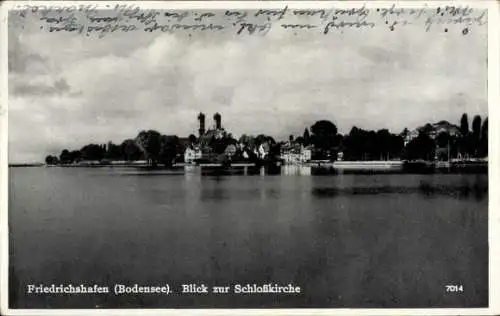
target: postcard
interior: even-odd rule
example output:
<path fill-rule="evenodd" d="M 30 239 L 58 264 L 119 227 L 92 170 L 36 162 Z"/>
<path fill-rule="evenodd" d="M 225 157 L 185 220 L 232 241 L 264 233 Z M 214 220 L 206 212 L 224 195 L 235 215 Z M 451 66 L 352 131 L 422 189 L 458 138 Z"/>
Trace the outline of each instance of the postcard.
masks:
<path fill-rule="evenodd" d="M 1 92 L 1 187 L 2 315 L 162 314 L 397 315 L 491 315 L 500 313 L 499 274 L 499 160 L 499 3 L 494 1 L 365 1 L 304 1 L 288 2 L 266 1 L 8 1 L 1 4 Z"/>

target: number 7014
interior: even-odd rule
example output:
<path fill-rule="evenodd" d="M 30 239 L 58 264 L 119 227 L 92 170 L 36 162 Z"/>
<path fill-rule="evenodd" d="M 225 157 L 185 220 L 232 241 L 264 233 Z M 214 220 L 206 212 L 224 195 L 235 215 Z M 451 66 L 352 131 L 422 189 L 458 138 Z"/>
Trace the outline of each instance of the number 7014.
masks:
<path fill-rule="evenodd" d="M 463 292 L 463 285 L 446 285 L 445 288 L 446 288 L 446 292 Z"/>

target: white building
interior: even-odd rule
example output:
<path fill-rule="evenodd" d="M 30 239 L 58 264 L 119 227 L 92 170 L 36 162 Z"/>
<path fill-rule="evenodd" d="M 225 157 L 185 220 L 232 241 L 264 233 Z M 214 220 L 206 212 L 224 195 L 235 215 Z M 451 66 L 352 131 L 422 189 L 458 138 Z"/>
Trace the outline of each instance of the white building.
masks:
<path fill-rule="evenodd" d="M 202 157 L 202 151 L 198 148 L 194 147 L 196 148 L 187 147 L 184 154 L 184 159 L 185 163 L 192 163 L 197 159 L 201 159 Z"/>
<path fill-rule="evenodd" d="M 312 158 L 312 150 L 310 148 L 306 148 L 302 147 L 301 149 L 300 158 L 302 162 L 306 162 L 311 160 Z"/>
<path fill-rule="evenodd" d="M 290 151 L 282 153 L 281 157 L 287 165 L 288 164 L 296 164 L 300 163 L 300 153 L 292 152 L 293 151 Z"/>
<path fill-rule="evenodd" d="M 308 147 L 306 148 L 302 146 L 300 148 L 296 146 L 295 147 L 287 148 L 284 149 L 281 154 L 281 158 L 283 159 L 286 164 L 297 164 L 307 162 L 311 160 L 312 154 L 312 150 Z"/>

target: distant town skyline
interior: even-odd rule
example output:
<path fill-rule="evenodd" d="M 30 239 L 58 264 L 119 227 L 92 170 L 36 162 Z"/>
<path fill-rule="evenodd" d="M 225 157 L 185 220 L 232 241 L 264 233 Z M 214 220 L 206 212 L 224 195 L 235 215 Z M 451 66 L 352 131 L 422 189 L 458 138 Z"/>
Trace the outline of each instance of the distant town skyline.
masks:
<path fill-rule="evenodd" d="M 408 26 L 393 33 L 382 27 L 371 30 L 369 35 L 361 31 L 308 36 L 274 33 L 264 37 L 241 37 L 194 34 L 190 36 L 162 33 L 114 33 L 101 40 L 67 33 L 49 33 L 39 29 L 38 23 L 11 16 L 9 23 L 9 162 L 41 161 L 46 154 L 90 143 L 116 142 L 133 137 L 141 130 L 155 129 L 164 134 L 173 134 L 184 137 L 198 132 L 197 116 L 200 111 L 207 115 L 207 127 L 211 126 L 211 116 L 217 112 L 222 113 L 222 126 L 238 138 L 242 134 L 266 134 L 279 139 L 287 139 L 290 134 L 299 136 L 318 119 L 334 121 L 341 133 L 347 133 L 354 126 L 366 129 L 386 128 L 394 133 L 443 120 L 458 124 L 462 114 L 487 116 L 487 28 L 476 26 L 465 36 L 460 32 L 424 31 L 421 26 Z"/>

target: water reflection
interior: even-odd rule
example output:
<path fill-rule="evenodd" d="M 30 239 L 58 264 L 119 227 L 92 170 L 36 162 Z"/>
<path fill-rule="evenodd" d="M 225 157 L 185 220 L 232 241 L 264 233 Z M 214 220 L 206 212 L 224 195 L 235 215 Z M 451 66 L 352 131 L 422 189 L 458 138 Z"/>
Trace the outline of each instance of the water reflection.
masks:
<path fill-rule="evenodd" d="M 459 175 L 453 183 L 438 181 L 439 177 L 431 177 L 421 181 L 418 187 L 418 192 L 421 194 L 429 197 L 444 196 L 452 198 L 461 199 L 475 198 L 477 200 L 487 199 L 488 195 L 488 183 L 486 175 Z"/>
<path fill-rule="evenodd" d="M 311 172 L 312 168 L 308 166 L 294 165 L 285 165 L 281 167 L 281 174 L 284 175 L 311 175 Z"/>
<path fill-rule="evenodd" d="M 362 175 L 350 176 L 350 185 L 345 185 L 349 178 L 344 176 L 332 177 L 332 181 L 330 185 L 326 186 L 315 186 L 311 188 L 311 192 L 315 197 L 322 198 L 329 198 L 344 195 L 348 196 L 353 195 L 368 195 L 391 194 L 401 195 L 412 194 L 418 194 L 428 198 L 435 198 L 439 196 L 457 199 L 463 199 L 474 198 L 478 200 L 488 199 L 488 183 L 484 175 L 476 175 L 472 177 L 457 176 L 451 181 L 443 181 L 442 177 L 438 176 L 430 176 L 417 182 L 409 183 L 405 184 L 401 183 L 397 185 L 376 185 L 373 180 L 369 186 L 365 181 L 360 180 L 358 185 L 354 184 L 356 179 L 362 179 Z"/>
<path fill-rule="evenodd" d="M 186 172 L 184 176 L 114 176 L 113 172 L 104 170 L 88 172 L 58 168 L 42 168 L 38 170 L 12 170 L 9 210 L 11 253 L 16 275 L 9 289 L 18 307 L 93 307 L 97 305 L 109 307 L 233 307 L 427 307 L 485 306 L 488 302 L 488 175 L 409 175 L 401 174 L 309 176 L 307 168 L 281 168 L 287 176 L 250 176 L 218 175 L 202 176 L 200 172 Z M 142 283 L 170 282 L 174 284 L 204 282 L 208 285 L 263 282 L 293 283 L 302 287 L 303 293 L 297 296 L 197 296 L 143 297 L 127 300 L 117 296 L 49 297 L 27 295 L 24 290 L 28 282 L 55 284 L 81 280 L 110 284 L 117 282 Z M 475 290 L 459 296 L 442 296 L 442 285 L 459 279 Z"/>

